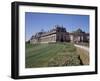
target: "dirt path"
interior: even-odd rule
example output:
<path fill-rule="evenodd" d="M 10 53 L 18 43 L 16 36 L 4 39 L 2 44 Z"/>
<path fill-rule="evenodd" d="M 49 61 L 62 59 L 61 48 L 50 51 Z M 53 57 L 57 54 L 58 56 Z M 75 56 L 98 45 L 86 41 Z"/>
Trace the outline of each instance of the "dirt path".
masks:
<path fill-rule="evenodd" d="M 85 51 L 89 52 L 89 48 L 88 47 L 75 44 L 73 45 L 76 47 L 78 47 L 85 50 Z"/>
<path fill-rule="evenodd" d="M 74 44 L 75 48 L 76 47 L 78 55 L 79 54 L 81 62 L 83 65 L 89 65 L 90 61 L 89 63 L 90 59 L 89 61 L 90 57 L 89 59 L 89 48 L 85 46 Z"/>

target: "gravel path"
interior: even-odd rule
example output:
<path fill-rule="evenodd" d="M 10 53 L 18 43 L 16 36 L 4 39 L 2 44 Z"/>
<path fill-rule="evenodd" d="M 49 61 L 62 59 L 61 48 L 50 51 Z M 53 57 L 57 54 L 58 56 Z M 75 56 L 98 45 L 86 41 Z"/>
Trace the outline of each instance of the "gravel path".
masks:
<path fill-rule="evenodd" d="M 83 49 L 89 52 L 89 48 L 88 47 L 75 44 L 73 45 L 76 47 L 78 47 Z"/>

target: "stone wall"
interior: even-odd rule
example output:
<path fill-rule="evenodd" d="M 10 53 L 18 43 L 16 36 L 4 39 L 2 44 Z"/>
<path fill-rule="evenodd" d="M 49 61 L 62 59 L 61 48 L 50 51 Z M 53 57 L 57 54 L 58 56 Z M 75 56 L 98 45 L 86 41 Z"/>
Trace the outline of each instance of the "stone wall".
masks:
<path fill-rule="evenodd" d="M 40 43 L 45 43 L 56 42 L 56 34 L 50 34 L 52 35 L 45 36 L 40 38 Z"/>

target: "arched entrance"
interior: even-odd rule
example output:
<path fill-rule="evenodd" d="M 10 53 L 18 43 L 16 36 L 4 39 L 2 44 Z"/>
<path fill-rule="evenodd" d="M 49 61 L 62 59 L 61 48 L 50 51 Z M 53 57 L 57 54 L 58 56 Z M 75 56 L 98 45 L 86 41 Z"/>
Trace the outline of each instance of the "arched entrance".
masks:
<path fill-rule="evenodd" d="M 61 35 L 61 40 L 59 41 L 64 42 L 63 35 Z"/>

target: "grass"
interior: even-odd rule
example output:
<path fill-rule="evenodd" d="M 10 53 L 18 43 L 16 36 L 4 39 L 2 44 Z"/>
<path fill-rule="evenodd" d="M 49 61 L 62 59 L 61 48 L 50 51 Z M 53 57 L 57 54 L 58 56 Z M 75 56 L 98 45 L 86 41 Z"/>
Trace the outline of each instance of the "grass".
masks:
<path fill-rule="evenodd" d="M 26 44 L 26 48 L 25 59 L 25 67 L 27 68 L 42 67 L 46 67 L 50 66 L 48 67 L 61 66 L 75 66 L 80 65 L 80 61 L 79 56 L 77 53 L 77 51 L 73 44 L 69 43 L 55 43 L 53 44 Z"/>

